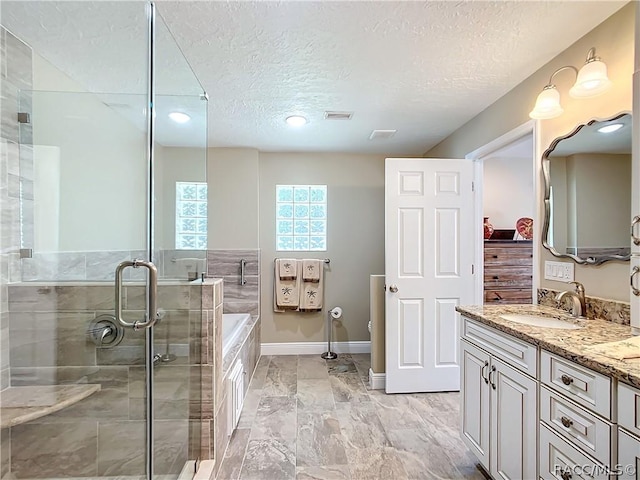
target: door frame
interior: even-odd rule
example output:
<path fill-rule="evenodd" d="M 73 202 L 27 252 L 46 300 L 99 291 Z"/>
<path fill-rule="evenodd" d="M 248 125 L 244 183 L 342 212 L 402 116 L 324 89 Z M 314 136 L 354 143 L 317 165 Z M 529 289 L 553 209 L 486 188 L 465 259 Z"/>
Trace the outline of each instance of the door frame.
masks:
<path fill-rule="evenodd" d="M 530 120 L 465 155 L 466 159 L 472 160 L 474 164 L 474 182 L 476 198 L 475 205 L 475 218 L 479 219 L 483 217 L 483 163 L 485 158 L 508 145 L 528 135 L 532 135 L 533 140 L 532 163 L 534 194 L 533 225 L 539 225 L 543 216 L 542 197 L 540 176 L 541 172 L 541 164 L 536 160 L 540 157 L 541 149 L 539 131 L 540 127 L 539 120 Z M 484 258 L 483 227 L 479 220 L 474 226 L 476 270 L 474 291 L 475 295 L 475 303 L 481 306 L 484 302 Z M 540 256 L 540 228 L 534 228 L 533 248 L 532 297 L 533 304 L 537 304 L 537 290 L 540 284 L 540 269 L 538 263 Z"/>

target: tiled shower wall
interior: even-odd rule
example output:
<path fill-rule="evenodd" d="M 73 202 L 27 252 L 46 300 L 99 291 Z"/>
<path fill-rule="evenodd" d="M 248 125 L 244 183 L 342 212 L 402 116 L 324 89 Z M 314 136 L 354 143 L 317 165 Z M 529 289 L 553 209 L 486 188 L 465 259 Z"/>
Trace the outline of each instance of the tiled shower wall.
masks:
<path fill-rule="evenodd" d="M 113 287 L 108 284 L 50 286 L 23 284 L 9 286 L 9 327 L 12 340 L 10 353 L 12 386 L 77 384 L 99 384 L 101 389 L 89 397 L 60 411 L 2 431 L 11 442 L 10 473 L 17 478 L 83 477 L 135 475 L 144 474 L 145 410 L 144 331 L 126 330 L 122 344 L 113 348 L 97 348 L 87 337 L 87 326 L 96 315 L 113 312 Z M 200 312 L 214 290 L 200 284 L 159 285 L 158 304 L 166 313 L 155 329 L 154 351 L 158 354 L 170 353 L 169 362 L 160 361 L 155 369 L 154 380 L 156 470 L 158 474 L 178 474 L 189 454 L 190 458 L 200 448 L 202 387 L 201 364 L 203 318 Z M 124 286 L 125 320 L 144 319 L 145 288 L 141 286 Z"/>
<path fill-rule="evenodd" d="M 34 253 L 33 258 L 22 259 L 22 281 L 114 281 L 115 266 L 122 261 L 145 257 L 145 251 L 139 250 L 124 250 L 120 251 L 97 251 Z M 160 279 L 172 279 L 187 280 L 192 273 L 199 278 L 202 273 L 206 273 L 206 250 L 161 250 L 156 252 L 154 259 Z M 143 270 L 126 269 L 124 273 L 124 280 L 131 280 L 142 279 L 144 274 Z"/>
<path fill-rule="evenodd" d="M 0 269 L 0 390 L 9 387 L 9 353 L 8 284 L 20 278 L 19 250 L 22 245 L 31 247 L 33 239 L 33 157 L 31 125 L 18 123 L 18 112 L 31 113 L 30 94 L 32 87 L 32 53 L 31 48 L 0 26 L 0 114 Z M 10 457 L 11 453 L 10 438 L 6 429 L 0 432 L 0 477 L 4 477 L 10 468 Z M 21 214 L 24 221 L 21 229 Z"/>
<path fill-rule="evenodd" d="M 209 277 L 224 278 L 224 313 L 248 313 L 252 315 L 259 315 L 260 311 L 259 299 L 260 295 L 260 249 L 237 250 L 225 249 L 207 250 L 207 273 Z M 246 285 L 241 285 L 240 278 L 240 263 L 242 259 L 247 261 L 245 272 Z"/>

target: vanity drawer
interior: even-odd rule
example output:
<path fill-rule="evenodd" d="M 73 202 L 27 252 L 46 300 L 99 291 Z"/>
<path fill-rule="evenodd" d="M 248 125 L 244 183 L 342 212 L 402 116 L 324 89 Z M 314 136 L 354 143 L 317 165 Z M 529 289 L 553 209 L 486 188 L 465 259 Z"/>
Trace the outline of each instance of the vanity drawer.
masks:
<path fill-rule="evenodd" d="M 532 288 L 491 288 L 485 289 L 484 296 L 484 304 L 514 304 L 531 303 L 532 297 Z"/>
<path fill-rule="evenodd" d="M 618 406 L 617 410 L 618 414 L 618 424 L 633 434 L 640 436 L 640 390 L 618 381 L 617 394 L 617 402 Z"/>
<path fill-rule="evenodd" d="M 592 456 L 598 461 L 606 465 L 610 465 L 611 455 L 612 425 L 602 420 L 594 414 L 554 393 L 544 387 L 540 387 L 540 419 L 551 429 Z"/>
<path fill-rule="evenodd" d="M 543 350 L 541 354 L 541 382 L 552 389 L 564 394 L 571 400 L 594 411 L 607 419 L 611 420 L 611 382 L 610 378 Z"/>
<path fill-rule="evenodd" d="M 532 266 L 532 246 L 518 247 L 509 247 L 505 246 L 497 247 L 489 247 L 485 245 L 484 252 L 484 262 L 485 266 L 498 265 L 509 265 Z"/>
<path fill-rule="evenodd" d="M 519 370 L 533 377 L 537 377 L 537 347 L 521 340 L 500 332 L 492 328 L 481 324 L 467 318 L 463 317 L 462 337 L 488 352 L 493 354 L 501 360 Z"/>
<path fill-rule="evenodd" d="M 527 287 L 531 288 L 532 282 L 532 273 L 530 267 L 522 266 L 515 266 L 493 267 L 485 266 L 484 271 L 484 283 L 485 289 L 488 287 Z"/>
<path fill-rule="evenodd" d="M 563 478 L 574 479 L 581 478 L 608 479 L 604 465 L 594 462 L 594 460 L 584 454 L 551 431 L 544 424 L 540 424 L 539 457 L 540 478 L 547 480 L 562 480 Z M 586 474 L 594 472 L 593 476 Z M 563 477 L 563 472 L 567 472 Z"/>

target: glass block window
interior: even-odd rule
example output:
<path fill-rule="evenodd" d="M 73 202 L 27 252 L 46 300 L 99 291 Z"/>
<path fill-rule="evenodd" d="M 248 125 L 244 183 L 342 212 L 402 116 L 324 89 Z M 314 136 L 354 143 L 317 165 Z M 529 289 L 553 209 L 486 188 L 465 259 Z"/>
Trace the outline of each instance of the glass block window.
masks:
<path fill-rule="evenodd" d="M 176 249 L 184 249 L 189 250 L 193 249 L 202 250 L 207 249 L 207 184 L 200 182 L 176 182 Z"/>
<path fill-rule="evenodd" d="M 276 185 L 276 251 L 326 251 L 327 219 L 327 185 Z"/>

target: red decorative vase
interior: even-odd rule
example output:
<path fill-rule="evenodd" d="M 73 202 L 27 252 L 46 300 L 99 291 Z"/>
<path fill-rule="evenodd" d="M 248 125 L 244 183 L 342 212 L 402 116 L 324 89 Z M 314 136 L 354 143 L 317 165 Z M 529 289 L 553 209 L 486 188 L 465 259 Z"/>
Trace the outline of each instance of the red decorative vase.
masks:
<path fill-rule="evenodd" d="M 489 221 L 489 217 L 484 217 L 483 223 L 484 231 L 484 239 L 489 239 L 492 235 L 494 231 L 494 227 L 493 226 Z"/>

